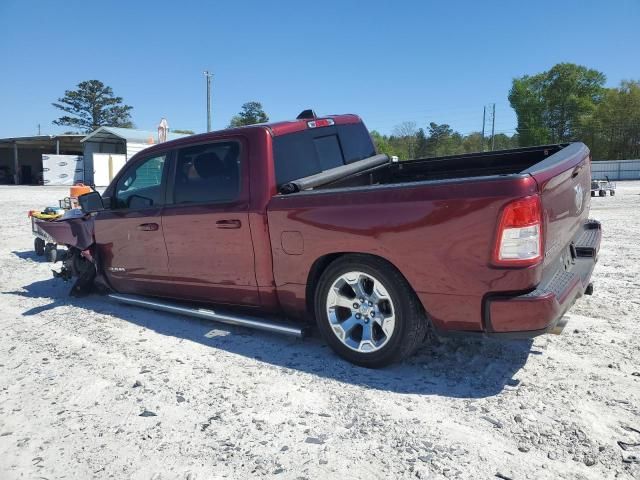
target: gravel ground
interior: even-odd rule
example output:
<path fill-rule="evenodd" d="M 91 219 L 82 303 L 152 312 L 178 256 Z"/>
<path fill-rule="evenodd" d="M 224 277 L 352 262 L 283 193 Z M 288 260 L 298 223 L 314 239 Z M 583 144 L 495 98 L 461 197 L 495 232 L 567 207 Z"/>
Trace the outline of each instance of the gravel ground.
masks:
<path fill-rule="evenodd" d="M 640 426 L 640 276 L 638 240 L 640 233 L 640 182 L 620 183 L 617 197 L 592 199 L 592 216 L 602 221 L 605 229 L 600 261 L 594 273 L 595 295 L 581 299 L 571 311 L 569 324 L 561 336 L 544 336 L 528 342 L 453 340 L 431 343 L 406 363 L 373 372 L 341 361 L 318 339 L 298 340 L 120 305 L 97 296 L 77 300 L 67 296 L 70 285 L 50 277 L 51 266 L 35 255 L 26 210 L 54 203 L 67 190 L 53 187 L 0 187 L 0 199 L 5 218 L 0 235 L 0 479 L 73 478 L 191 479 L 269 477 L 287 479 L 314 478 L 528 478 L 571 479 L 640 478 L 640 444 Z"/>

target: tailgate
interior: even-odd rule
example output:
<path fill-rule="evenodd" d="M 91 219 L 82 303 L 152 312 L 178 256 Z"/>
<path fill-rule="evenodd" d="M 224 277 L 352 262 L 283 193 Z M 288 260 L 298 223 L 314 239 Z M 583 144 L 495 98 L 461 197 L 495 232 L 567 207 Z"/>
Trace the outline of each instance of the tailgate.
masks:
<path fill-rule="evenodd" d="M 544 263 L 545 267 L 549 265 L 565 251 L 580 232 L 589 215 L 590 201 L 590 186 L 591 178 L 589 149 L 582 143 L 572 143 L 543 161 L 534 165 L 524 173 L 529 173 L 537 182 L 541 197 L 544 215 L 545 259 Z"/>

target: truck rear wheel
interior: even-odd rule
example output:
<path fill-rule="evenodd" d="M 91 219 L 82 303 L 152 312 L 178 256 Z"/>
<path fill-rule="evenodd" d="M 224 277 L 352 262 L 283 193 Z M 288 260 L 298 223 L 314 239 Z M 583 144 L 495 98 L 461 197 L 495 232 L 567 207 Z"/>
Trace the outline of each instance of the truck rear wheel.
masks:
<path fill-rule="evenodd" d="M 359 255 L 348 255 L 331 263 L 321 277 L 316 290 L 315 301 L 315 313 L 320 331 L 327 342 L 337 354 L 355 364 L 371 368 L 382 367 L 410 356 L 424 342 L 428 324 L 417 298 L 405 279 L 396 269 L 381 259 Z"/>
<path fill-rule="evenodd" d="M 606 191 L 604 190 L 600 190 L 599 192 L 599 196 L 601 197 L 605 197 L 606 195 Z"/>

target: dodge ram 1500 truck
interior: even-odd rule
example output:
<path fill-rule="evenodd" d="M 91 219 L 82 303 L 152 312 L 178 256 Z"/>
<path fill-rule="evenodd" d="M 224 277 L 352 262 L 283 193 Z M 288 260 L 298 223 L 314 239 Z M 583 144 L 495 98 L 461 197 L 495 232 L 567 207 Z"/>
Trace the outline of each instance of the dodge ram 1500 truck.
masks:
<path fill-rule="evenodd" d="M 563 315 L 580 295 L 591 293 L 590 277 L 596 261 L 601 237 L 600 222 L 588 219 L 590 200 L 590 152 L 582 142 L 395 162 L 377 153 L 365 125 L 357 115 L 335 115 L 319 118 L 307 110 L 294 121 L 254 125 L 192 136 L 148 147 L 130 159 L 101 196 L 96 191 L 80 197 L 90 232 L 65 241 L 80 253 L 65 261 L 78 275 L 89 262 L 109 291 L 141 298 L 158 297 L 192 305 L 213 304 L 255 315 L 270 314 L 315 324 L 328 343 L 341 357 L 368 367 L 382 366 L 409 356 L 423 341 L 429 326 L 438 334 L 458 332 L 511 338 L 533 336 L 563 329 Z M 206 311 L 174 305 L 169 311 Z M 232 322 L 243 315 L 217 316 Z"/>

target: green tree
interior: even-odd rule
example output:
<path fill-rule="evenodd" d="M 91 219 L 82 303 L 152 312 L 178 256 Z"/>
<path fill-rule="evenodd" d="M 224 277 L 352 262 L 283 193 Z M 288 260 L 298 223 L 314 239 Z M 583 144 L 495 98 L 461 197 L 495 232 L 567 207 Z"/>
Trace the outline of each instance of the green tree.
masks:
<path fill-rule="evenodd" d="M 559 63 L 546 72 L 531 76 L 527 75 L 514 79 L 509 94 L 509 102 L 516 112 L 518 120 L 517 132 L 521 146 L 554 142 L 565 142 L 575 139 L 582 130 L 584 124 L 593 113 L 604 92 L 605 75 L 599 71 L 582 66 L 569 63 Z"/>
<path fill-rule="evenodd" d="M 405 160 L 415 158 L 416 135 L 417 131 L 416 123 L 412 121 L 406 121 L 394 127 L 393 134 L 389 137 L 389 141 L 396 153 L 395 153 L 401 160 Z"/>
<path fill-rule="evenodd" d="M 542 95 L 543 74 L 532 76 L 524 76 L 518 79 L 514 79 L 512 85 L 508 98 L 512 108 L 515 110 L 517 117 L 517 130 L 520 141 L 520 146 L 527 146 L 541 144 L 545 144 L 550 142 L 550 133 L 543 120 L 545 105 Z"/>
<path fill-rule="evenodd" d="M 375 130 L 369 132 L 376 149 L 376 152 L 380 154 L 385 154 L 390 157 L 395 154 L 393 147 L 390 145 L 388 136 L 382 134 Z"/>
<path fill-rule="evenodd" d="M 462 136 L 458 133 L 453 131 L 448 124 L 438 124 L 434 122 L 430 122 L 429 127 L 429 136 L 427 142 L 427 154 L 432 157 L 448 155 L 458 153 L 462 150 Z"/>
<path fill-rule="evenodd" d="M 455 131 L 447 124 L 429 123 L 428 134 L 421 127 L 416 130 L 414 122 L 405 122 L 395 128 L 393 135 L 388 136 L 375 131 L 369 132 L 378 153 L 384 153 L 390 156 L 396 155 L 402 160 L 408 160 L 416 158 L 425 158 L 479 152 L 487 149 L 489 145 L 489 138 L 483 141 L 481 133 L 475 132 L 465 136 Z M 496 150 L 512 148 L 518 145 L 517 135 L 510 137 L 504 134 L 496 134 L 494 142 Z"/>
<path fill-rule="evenodd" d="M 237 115 L 233 116 L 229 124 L 229 128 L 267 122 L 269 119 L 268 115 L 264 111 L 261 102 L 251 101 L 242 105 L 241 110 Z"/>
<path fill-rule="evenodd" d="M 416 134 L 415 147 L 415 156 L 418 158 L 425 158 L 428 154 L 428 138 L 423 128 L 419 128 Z"/>
<path fill-rule="evenodd" d="M 518 147 L 517 143 L 514 144 L 511 137 L 503 133 L 497 133 L 494 137 L 493 146 L 494 144 L 494 150 L 502 150 L 514 148 Z"/>
<path fill-rule="evenodd" d="M 618 88 L 611 88 L 606 90 L 594 114 L 586 124 L 583 133 L 582 140 L 590 146 L 594 159 L 604 160 L 625 159 L 631 159 L 640 157 L 640 81 L 623 81 Z"/>
<path fill-rule="evenodd" d="M 80 82 L 77 86 L 77 90 L 65 90 L 65 95 L 52 105 L 68 114 L 54 120 L 52 124 L 63 126 L 69 126 L 88 133 L 102 126 L 130 128 L 134 127 L 131 121 L 130 112 L 134 107 L 122 104 L 124 98 L 114 96 L 111 87 L 105 86 L 99 79 Z"/>
<path fill-rule="evenodd" d="M 483 147 L 486 143 L 486 139 L 483 143 L 482 133 L 478 132 L 473 132 L 465 137 L 464 137 L 463 141 L 462 148 L 465 153 L 470 153 L 479 152 L 483 151 Z"/>

